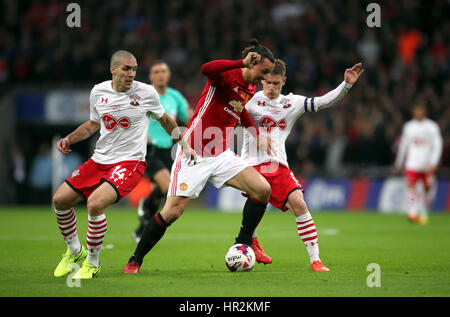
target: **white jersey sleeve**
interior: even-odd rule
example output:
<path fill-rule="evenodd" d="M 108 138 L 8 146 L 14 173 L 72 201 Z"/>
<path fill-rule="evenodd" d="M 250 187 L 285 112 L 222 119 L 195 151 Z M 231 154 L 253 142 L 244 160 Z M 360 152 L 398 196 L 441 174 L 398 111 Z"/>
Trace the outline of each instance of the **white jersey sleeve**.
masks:
<path fill-rule="evenodd" d="M 346 83 L 344 80 L 340 85 L 326 94 L 322 96 L 309 98 L 308 97 L 300 96 L 302 97 L 301 101 L 303 102 L 303 107 L 299 107 L 302 112 L 316 112 L 320 110 L 328 108 L 332 106 L 342 99 L 352 86 L 353 85 Z"/>
<path fill-rule="evenodd" d="M 151 118 L 155 120 L 158 120 L 164 115 L 165 111 L 160 102 L 159 94 L 157 92 L 155 88 L 151 85 L 140 83 L 141 87 L 142 85 L 141 90 L 146 91 L 146 93 L 143 97 L 142 102 L 143 107 L 139 108 L 139 110 L 150 114 Z"/>

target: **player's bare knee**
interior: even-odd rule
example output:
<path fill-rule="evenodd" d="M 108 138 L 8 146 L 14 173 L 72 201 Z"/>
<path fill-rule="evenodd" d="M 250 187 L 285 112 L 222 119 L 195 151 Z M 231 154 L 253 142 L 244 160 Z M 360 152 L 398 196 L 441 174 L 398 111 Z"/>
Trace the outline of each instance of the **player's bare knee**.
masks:
<path fill-rule="evenodd" d="M 63 195 L 58 192 L 56 192 L 53 196 L 53 204 L 55 209 L 58 210 L 66 210 L 72 207 L 67 201 L 67 200 Z"/>
<path fill-rule="evenodd" d="M 104 207 L 102 203 L 99 200 L 95 199 L 88 199 L 87 203 L 87 207 L 89 215 L 96 215 L 101 211 L 103 211 Z"/>
<path fill-rule="evenodd" d="M 267 183 L 265 183 L 261 185 L 256 194 L 256 199 L 257 199 L 263 202 L 268 202 L 270 197 L 271 192 L 271 188 L 269 184 Z"/>
<path fill-rule="evenodd" d="M 295 215 L 296 216 L 300 216 L 305 214 L 309 212 L 307 205 L 304 199 L 299 197 L 300 198 L 296 198 L 292 203 L 293 212 Z"/>
<path fill-rule="evenodd" d="M 271 193 L 271 187 L 269 183 L 266 183 L 264 187 L 263 194 L 264 199 L 265 201 L 269 201 Z"/>

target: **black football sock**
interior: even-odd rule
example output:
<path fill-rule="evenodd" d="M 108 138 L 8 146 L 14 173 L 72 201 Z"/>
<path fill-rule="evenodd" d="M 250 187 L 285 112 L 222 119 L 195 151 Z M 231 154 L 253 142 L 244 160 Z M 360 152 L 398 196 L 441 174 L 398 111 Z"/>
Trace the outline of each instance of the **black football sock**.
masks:
<path fill-rule="evenodd" d="M 145 199 L 143 204 L 143 208 L 145 212 L 144 217 L 145 220 L 149 220 L 157 212 L 160 205 L 161 201 L 164 196 L 159 186 L 158 186 L 153 189 L 153 190 L 150 196 Z"/>
<path fill-rule="evenodd" d="M 252 243 L 252 235 L 258 224 L 261 220 L 265 212 L 267 205 L 267 203 L 256 202 L 249 198 L 248 198 L 244 206 L 243 211 L 243 216 L 241 228 L 239 234 L 236 238 L 235 242 L 245 244 L 250 246 Z"/>
<path fill-rule="evenodd" d="M 143 259 L 163 236 L 166 230 L 167 225 L 162 216 L 158 213 L 151 218 L 149 222 L 146 226 L 143 232 L 140 240 L 133 255 L 129 260 L 128 263 L 132 262 L 133 260 L 137 261 L 139 265 L 142 265 Z"/>

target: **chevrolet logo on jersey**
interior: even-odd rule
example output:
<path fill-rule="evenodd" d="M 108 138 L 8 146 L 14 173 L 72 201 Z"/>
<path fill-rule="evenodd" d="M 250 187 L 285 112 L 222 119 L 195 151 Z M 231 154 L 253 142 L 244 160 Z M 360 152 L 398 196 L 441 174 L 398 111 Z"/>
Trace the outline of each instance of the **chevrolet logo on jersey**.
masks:
<path fill-rule="evenodd" d="M 244 108 L 241 102 L 239 101 L 233 100 L 228 103 L 228 104 L 232 106 L 235 112 L 242 112 Z"/>

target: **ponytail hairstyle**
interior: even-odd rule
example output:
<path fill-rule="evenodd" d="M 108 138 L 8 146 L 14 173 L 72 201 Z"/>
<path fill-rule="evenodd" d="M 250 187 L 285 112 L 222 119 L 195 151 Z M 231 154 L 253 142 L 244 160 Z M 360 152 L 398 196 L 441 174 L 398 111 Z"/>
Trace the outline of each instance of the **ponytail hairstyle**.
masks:
<path fill-rule="evenodd" d="M 244 49 L 241 53 L 242 53 L 242 58 L 245 58 L 249 52 L 254 52 L 258 53 L 261 57 L 261 59 L 266 58 L 269 60 L 273 63 L 274 63 L 275 59 L 273 54 L 267 47 L 260 45 L 259 41 L 256 39 L 251 39 L 249 42 L 249 46 Z"/>

